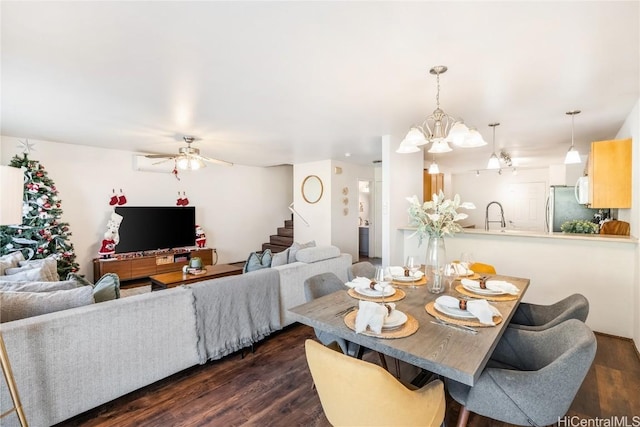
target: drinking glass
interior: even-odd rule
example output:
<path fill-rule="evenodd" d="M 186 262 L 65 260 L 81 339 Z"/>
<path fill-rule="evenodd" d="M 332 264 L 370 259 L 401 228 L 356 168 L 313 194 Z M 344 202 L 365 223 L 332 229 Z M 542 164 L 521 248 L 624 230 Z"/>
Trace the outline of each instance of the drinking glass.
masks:
<path fill-rule="evenodd" d="M 450 293 L 452 290 L 453 292 L 453 284 L 458 277 L 458 272 L 454 263 L 446 263 L 443 269 L 443 275 L 445 279 L 446 284 L 448 285 Z"/>
<path fill-rule="evenodd" d="M 384 286 L 384 268 L 380 266 L 376 266 L 375 274 L 373 279 L 374 281 L 382 286 Z M 385 293 L 385 292 L 383 288 L 382 295 L 382 303 L 384 303 Z"/>
<path fill-rule="evenodd" d="M 469 252 L 462 252 L 460 260 L 460 262 L 468 271 L 473 262 L 474 262 L 474 258 L 473 253 Z"/>
<path fill-rule="evenodd" d="M 406 262 L 405 266 L 410 272 L 412 277 L 413 277 L 415 272 L 416 272 L 420 269 L 420 265 L 415 256 L 408 256 Z"/>

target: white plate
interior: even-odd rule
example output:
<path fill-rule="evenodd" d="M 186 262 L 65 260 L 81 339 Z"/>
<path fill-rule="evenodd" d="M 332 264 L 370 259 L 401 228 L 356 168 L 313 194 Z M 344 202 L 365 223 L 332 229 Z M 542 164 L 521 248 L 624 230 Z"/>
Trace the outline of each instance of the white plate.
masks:
<path fill-rule="evenodd" d="M 368 287 L 357 287 L 359 288 L 355 288 L 355 290 L 358 294 L 369 297 L 382 297 L 383 295 L 381 291 L 375 290 Z M 396 290 L 395 288 L 391 287 L 387 287 L 387 288 L 384 294 L 385 297 L 391 296 L 395 294 Z"/>
<path fill-rule="evenodd" d="M 408 276 L 410 277 L 404 276 L 394 276 L 391 278 L 395 281 L 402 282 L 411 282 L 418 281 L 423 277 L 418 277 Z"/>
<path fill-rule="evenodd" d="M 475 281 L 467 280 L 462 280 L 461 283 L 464 288 L 470 291 L 478 294 L 487 295 L 502 295 L 507 293 L 501 290 L 482 289 L 479 283 Z"/>
<path fill-rule="evenodd" d="M 435 303 L 434 306 L 436 310 L 446 315 L 457 318 L 466 319 L 475 319 L 476 317 L 467 310 L 462 310 L 458 308 L 448 307 Z"/>
<path fill-rule="evenodd" d="M 386 317 L 382 328 L 385 329 L 395 328 L 401 326 L 407 322 L 408 318 L 406 314 L 398 310 L 393 310 L 391 314 Z"/>

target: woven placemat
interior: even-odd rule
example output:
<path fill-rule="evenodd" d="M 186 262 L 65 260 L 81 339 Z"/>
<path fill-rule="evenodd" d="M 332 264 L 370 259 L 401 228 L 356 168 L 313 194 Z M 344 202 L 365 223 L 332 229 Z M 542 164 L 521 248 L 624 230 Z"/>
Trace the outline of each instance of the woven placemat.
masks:
<path fill-rule="evenodd" d="M 392 281 L 391 283 L 395 286 L 405 286 L 410 287 L 419 286 L 423 286 L 427 284 L 427 280 L 425 276 L 424 276 L 419 280 L 410 282 L 393 280 Z"/>
<path fill-rule="evenodd" d="M 352 287 L 347 291 L 349 296 L 361 300 L 376 302 L 383 302 L 383 297 L 370 297 L 362 295 L 357 292 Z M 406 295 L 404 291 L 400 289 L 396 289 L 396 291 L 393 295 L 389 296 L 384 296 L 384 302 L 392 302 L 399 301 L 405 298 Z"/>
<path fill-rule="evenodd" d="M 431 315 L 439 319 L 455 324 L 474 327 L 488 327 L 493 326 L 481 323 L 477 318 L 471 319 L 462 319 L 454 317 L 448 316 L 436 310 L 434 306 L 435 301 L 430 301 L 432 302 L 427 303 L 425 307 L 426 311 Z M 493 320 L 496 325 L 502 322 L 502 316 L 494 316 Z"/>
<path fill-rule="evenodd" d="M 407 322 L 403 325 L 397 328 L 386 330 L 383 329 L 381 333 L 377 334 L 368 329 L 360 334 L 374 337 L 388 339 L 404 338 L 413 334 L 419 329 L 418 321 L 412 316 L 406 313 L 407 318 Z M 355 322 L 358 310 L 357 309 L 344 316 L 344 322 L 346 326 L 355 331 Z"/>
<path fill-rule="evenodd" d="M 481 298 L 485 299 L 489 301 L 494 301 L 498 302 L 511 301 L 518 299 L 518 295 L 505 294 L 503 295 L 493 295 L 477 294 L 464 288 L 461 283 L 455 287 L 456 291 L 464 295 L 473 297 L 477 298 Z"/>
<path fill-rule="evenodd" d="M 480 278 L 481 276 L 481 275 L 477 273 L 473 273 L 472 275 L 466 276 L 462 276 L 457 278 L 456 280 L 459 281 L 463 278 L 466 279 L 472 280 L 476 280 Z"/>

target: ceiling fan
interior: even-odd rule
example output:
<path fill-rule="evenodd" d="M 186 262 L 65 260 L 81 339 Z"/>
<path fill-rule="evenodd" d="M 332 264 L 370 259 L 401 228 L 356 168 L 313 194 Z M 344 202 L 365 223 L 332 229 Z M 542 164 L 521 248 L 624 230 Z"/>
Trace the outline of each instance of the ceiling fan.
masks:
<path fill-rule="evenodd" d="M 179 148 L 178 154 L 153 154 L 145 155 L 146 158 L 157 159 L 175 160 L 177 168 L 184 170 L 194 170 L 202 168 L 206 166 L 205 162 L 213 163 L 232 167 L 233 163 L 200 155 L 200 150 L 196 148 L 191 147 L 191 145 L 196 139 L 192 136 L 182 136 L 187 146 Z"/>

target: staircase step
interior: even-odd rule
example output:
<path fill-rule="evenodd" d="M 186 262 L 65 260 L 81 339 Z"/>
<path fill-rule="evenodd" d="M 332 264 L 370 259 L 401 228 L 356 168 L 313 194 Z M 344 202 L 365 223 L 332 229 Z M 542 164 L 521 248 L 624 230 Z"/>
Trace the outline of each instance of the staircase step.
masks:
<path fill-rule="evenodd" d="M 293 237 L 294 233 L 294 232 L 293 228 L 279 227 L 277 229 L 277 233 L 279 236 L 292 237 Z"/>
<path fill-rule="evenodd" d="M 293 239 L 294 238 L 290 237 L 275 235 L 271 235 L 270 238 L 270 244 L 289 247 L 293 244 Z"/>
<path fill-rule="evenodd" d="M 262 246 L 262 251 L 265 251 L 266 249 L 270 249 L 272 253 L 276 253 L 281 252 L 287 249 L 289 247 L 287 246 L 275 245 L 268 243 L 263 243 Z"/>
<path fill-rule="evenodd" d="M 294 227 L 292 218 L 291 220 L 285 220 L 284 222 L 285 228 L 292 228 Z"/>

